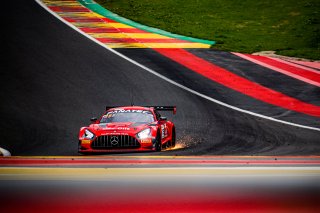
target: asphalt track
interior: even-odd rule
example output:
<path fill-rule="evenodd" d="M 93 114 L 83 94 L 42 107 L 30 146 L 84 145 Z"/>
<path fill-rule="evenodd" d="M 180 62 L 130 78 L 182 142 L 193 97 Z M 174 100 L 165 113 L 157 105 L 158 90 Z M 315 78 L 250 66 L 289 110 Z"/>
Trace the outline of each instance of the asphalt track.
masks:
<path fill-rule="evenodd" d="M 0 146 L 10 151 L 12 155 L 77 155 L 77 134 L 80 127 L 89 124 L 89 117 L 98 116 L 103 112 L 105 105 L 128 105 L 133 94 L 135 105 L 176 105 L 178 110 L 177 115 L 164 114 L 175 122 L 180 149 L 172 150 L 155 154 L 166 155 L 320 155 L 320 132 L 278 123 L 238 112 L 216 104 L 183 90 L 147 72 L 90 41 L 55 18 L 33 1 L 7 1 L 2 4 L 5 9 L 1 14 L 5 31 L 1 36 L 2 47 L 1 68 L 1 138 Z M 287 110 L 261 102 L 211 81 L 168 59 L 152 49 L 118 49 L 119 52 L 188 87 L 222 101 L 253 110 L 258 109 L 267 115 L 280 117 L 286 120 L 320 128 L 318 118 Z M 215 56 L 210 58 L 220 65 L 240 75 L 247 75 L 254 80 L 271 88 L 279 90 L 285 94 L 298 97 L 303 101 L 307 101 L 319 106 L 319 90 L 313 86 L 307 85 L 285 76 L 288 84 L 294 84 L 296 89 L 288 89 L 279 83 L 276 74 L 272 81 L 265 82 L 262 77 L 253 73 L 255 65 L 231 54 L 212 50 L 195 50 L 188 50 L 201 57 Z M 251 72 L 244 74 L 237 68 L 239 64 Z M 141 155 L 154 155 L 154 153 L 144 153 Z M 269 71 L 259 67 L 258 69 Z"/>

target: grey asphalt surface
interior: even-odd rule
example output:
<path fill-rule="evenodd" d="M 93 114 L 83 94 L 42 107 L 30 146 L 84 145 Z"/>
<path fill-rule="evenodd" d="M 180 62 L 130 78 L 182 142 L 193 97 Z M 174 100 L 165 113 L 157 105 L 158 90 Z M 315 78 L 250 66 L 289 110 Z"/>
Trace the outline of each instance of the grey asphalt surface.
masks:
<path fill-rule="evenodd" d="M 108 51 L 74 31 L 51 15 L 32 0 L 5 1 L 2 7 L 6 9 L 1 12 L 2 28 L 6 30 L 1 35 L 1 111 L 1 120 L 0 124 L 1 136 L 0 146 L 10 151 L 12 155 L 77 155 L 77 135 L 80 127 L 88 125 L 90 117 L 102 115 L 105 105 L 129 105 L 133 93 L 135 105 L 177 105 L 177 112 L 175 116 L 165 113 L 163 114 L 175 122 L 178 140 L 185 148 L 160 153 L 161 155 L 320 155 L 320 132 L 289 126 L 243 114 L 221 106 L 201 98 L 168 83 Z M 187 75 L 185 81 L 180 74 L 185 69 L 180 66 L 170 63 L 159 66 L 159 61 L 168 61 L 157 54 L 147 53 L 152 50 L 118 50 L 124 54 L 130 56 L 161 73 L 165 73 L 169 68 L 172 78 L 202 92 L 213 90 L 215 95 L 223 101 L 242 103 L 254 103 L 267 113 L 273 114 L 282 113 L 293 114 L 290 119 L 318 125 L 318 121 L 306 116 L 283 111 L 240 95 L 194 74 Z M 301 99 L 305 100 L 309 97 L 300 93 Z M 319 97 L 317 93 L 313 92 L 310 98 Z M 143 155 L 159 155 L 159 153 L 145 153 Z M 221 57 L 222 52 L 213 52 Z M 193 75 L 195 79 L 194 84 L 190 79 Z M 232 60 L 227 62 L 233 64 Z"/>

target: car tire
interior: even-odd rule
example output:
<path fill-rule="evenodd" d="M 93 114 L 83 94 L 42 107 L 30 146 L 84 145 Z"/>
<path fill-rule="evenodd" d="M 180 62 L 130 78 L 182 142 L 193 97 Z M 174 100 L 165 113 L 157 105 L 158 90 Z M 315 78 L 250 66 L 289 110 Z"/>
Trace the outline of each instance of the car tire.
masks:
<path fill-rule="evenodd" d="M 81 148 L 81 144 L 80 146 L 81 142 L 79 139 L 78 146 L 78 154 L 81 155 L 83 153 L 80 152 Z"/>
<path fill-rule="evenodd" d="M 176 135 L 175 128 L 173 125 L 172 129 L 172 133 L 171 144 L 171 148 L 174 148 L 176 144 Z"/>
<path fill-rule="evenodd" d="M 156 142 L 156 152 L 161 152 L 162 148 L 161 139 L 159 132 L 157 135 Z"/>

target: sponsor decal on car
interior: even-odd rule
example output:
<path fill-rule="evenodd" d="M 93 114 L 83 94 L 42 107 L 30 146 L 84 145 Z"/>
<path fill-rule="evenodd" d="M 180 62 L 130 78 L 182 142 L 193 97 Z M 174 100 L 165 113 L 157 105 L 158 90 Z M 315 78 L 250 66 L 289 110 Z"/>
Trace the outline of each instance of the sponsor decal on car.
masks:
<path fill-rule="evenodd" d="M 102 133 L 101 136 L 108 135 L 130 135 L 126 133 L 113 132 L 109 132 L 111 133 Z"/>
<path fill-rule="evenodd" d="M 107 130 L 124 130 L 128 131 L 131 129 L 127 127 L 107 127 L 102 129 Z"/>
<path fill-rule="evenodd" d="M 168 136 L 168 132 L 167 129 L 168 131 L 167 126 L 168 125 L 164 124 L 162 125 L 161 126 L 161 130 L 162 138 L 164 138 Z"/>
<path fill-rule="evenodd" d="M 122 113 L 147 113 L 151 114 L 151 112 L 146 110 L 135 110 L 127 109 L 129 110 L 120 109 L 119 110 L 115 110 L 111 111 L 108 112 L 107 115 L 111 114 Z"/>

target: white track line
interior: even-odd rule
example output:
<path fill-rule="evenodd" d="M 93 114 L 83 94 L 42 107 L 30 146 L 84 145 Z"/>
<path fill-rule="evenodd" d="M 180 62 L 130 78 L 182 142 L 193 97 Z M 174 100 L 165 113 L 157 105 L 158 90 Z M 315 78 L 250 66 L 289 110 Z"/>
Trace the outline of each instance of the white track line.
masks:
<path fill-rule="evenodd" d="M 7 150 L 4 149 L 0 147 L 0 156 L 2 156 L 6 157 L 11 156 L 11 153 Z"/>
<path fill-rule="evenodd" d="M 41 0 L 35 0 L 36 2 L 51 14 L 64 23 L 81 34 L 102 47 L 106 49 L 128 61 L 156 76 L 176 86 L 193 94 L 208 100 L 215 103 L 226 107 L 237 111 L 258 117 L 277 122 L 297 127 L 318 131 L 320 132 L 320 128 L 318 128 L 302 125 L 289 122 L 280 120 L 270 117 L 249 111 L 240 108 L 227 104 L 195 91 L 176 82 L 166 77 L 147 67 L 135 61 L 120 53 L 115 50 L 108 47 L 101 42 L 95 39 L 89 35 L 83 32 L 73 25 L 62 18 L 57 14 L 49 9 Z"/>

